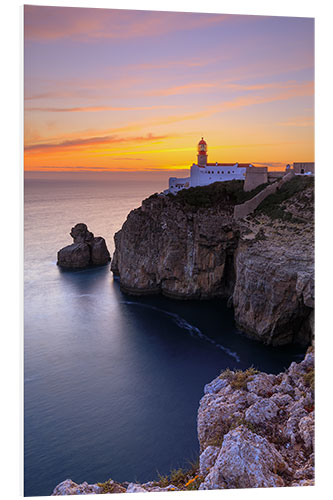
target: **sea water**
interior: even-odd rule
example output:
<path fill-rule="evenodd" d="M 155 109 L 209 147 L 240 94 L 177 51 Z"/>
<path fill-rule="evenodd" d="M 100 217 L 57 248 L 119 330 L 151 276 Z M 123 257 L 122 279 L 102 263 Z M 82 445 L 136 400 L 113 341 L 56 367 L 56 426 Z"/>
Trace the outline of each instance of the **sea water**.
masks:
<path fill-rule="evenodd" d="M 224 301 L 175 301 L 158 296 L 148 297 L 131 297 L 121 292 L 108 266 L 80 271 L 62 271 L 56 264 L 57 250 L 73 242 L 68 232 L 77 222 L 84 222 L 95 235 L 105 237 L 110 253 L 114 250 L 113 235 L 121 227 L 129 211 L 140 206 L 142 199 L 163 189 L 163 184 L 150 182 L 50 181 L 30 180 L 25 183 L 25 239 L 24 426 L 24 496 L 50 495 L 57 484 L 69 477 L 76 482 L 102 482 L 110 478 L 119 481 L 148 481 L 179 467 L 185 467 L 198 456 L 199 447 L 196 430 L 197 411 L 204 386 L 226 368 L 245 369 L 251 366 L 267 372 L 279 373 L 293 361 L 301 360 L 304 350 L 297 348 L 271 348 L 246 338 L 234 325 L 233 314 Z"/>

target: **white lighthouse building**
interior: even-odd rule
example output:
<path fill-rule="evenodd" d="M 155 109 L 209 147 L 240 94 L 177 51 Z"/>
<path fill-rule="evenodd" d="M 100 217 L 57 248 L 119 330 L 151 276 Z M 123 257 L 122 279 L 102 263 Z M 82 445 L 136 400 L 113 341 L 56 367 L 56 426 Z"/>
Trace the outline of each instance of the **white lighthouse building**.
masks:
<path fill-rule="evenodd" d="M 208 163 L 207 146 L 206 141 L 202 138 L 198 144 L 197 163 L 193 163 L 190 170 L 190 177 L 184 178 L 169 177 L 169 192 L 174 194 L 183 189 L 194 187 L 207 185 L 218 181 L 245 180 L 246 172 L 247 168 L 252 166 L 251 164 L 237 163 Z"/>

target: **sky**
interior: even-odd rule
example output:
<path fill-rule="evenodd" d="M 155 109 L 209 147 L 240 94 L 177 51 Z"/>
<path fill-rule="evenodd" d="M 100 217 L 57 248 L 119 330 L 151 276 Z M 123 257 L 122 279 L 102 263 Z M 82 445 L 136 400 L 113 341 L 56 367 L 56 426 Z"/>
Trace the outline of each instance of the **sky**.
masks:
<path fill-rule="evenodd" d="M 60 7 L 24 6 L 24 164 L 26 172 L 73 172 L 162 173 L 182 176 L 196 159 L 197 144 L 203 135 L 208 145 L 208 161 L 252 163 L 277 168 L 296 161 L 314 161 L 314 19 L 305 18 L 187 13 Z"/>

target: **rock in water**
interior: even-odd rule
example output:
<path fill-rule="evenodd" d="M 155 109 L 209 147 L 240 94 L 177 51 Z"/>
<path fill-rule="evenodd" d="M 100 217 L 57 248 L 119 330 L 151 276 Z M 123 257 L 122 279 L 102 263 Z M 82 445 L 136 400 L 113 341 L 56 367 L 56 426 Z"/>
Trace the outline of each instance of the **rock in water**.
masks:
<path fill-rule="evenodd" d="M 90 266 L 90 250 L 88 244 L 84 243 L 74 243 L 65 247 L 58 252 L 58 260 L 57 264 L 62 267 L 69 268 L 84 268 Z"/>
<path fill-rule="evenodd" d="M 85 267 L 104 265 L 110 261 L 110 254 L 107 248 L 104 238 L 100 237 L 94 237 L 94 234 L 88 230 L 87 226 L 83 223 L 79 223 L 72 228 L 70 234 L 74 240 L 73 244 L 67 246 L 58 251 L 57 264 L 63 268 L 74 269 L 87 268 Z"/>
<path fill-rule="evenodd" d="M 91 244 L 91 257 L 92 265 L 100 265 L 105 264 L 110 261 L 110 255 L 105 242 L 104 238 L 100 237 L 94 237 Z"/>

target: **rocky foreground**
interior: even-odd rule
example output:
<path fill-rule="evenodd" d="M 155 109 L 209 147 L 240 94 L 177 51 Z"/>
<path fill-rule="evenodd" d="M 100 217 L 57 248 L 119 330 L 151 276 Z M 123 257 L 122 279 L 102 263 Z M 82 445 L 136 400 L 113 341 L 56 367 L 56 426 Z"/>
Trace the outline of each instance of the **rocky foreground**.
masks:
<path fill-rule="evenodd" d="M 69 269 L 81 269 L 93 266 L 97 266 L 104 265 L 111 260 L 104 238 L 100 237 L 95 237 L 93 233 L 88 230 L 86 224 L 82 223 L 77 223 L 71 230 L 70 235 L 73 239 L 73 244 L 67 246 L 59 250 L 57 257 L 57 264 L 61 267 Z"/>
<path fill-rule="evenodd" d="M 314 354 L 312 346 L 301 363 L 293 362 L 285 372 L 277 375 L 268 374 L 250 369 L 244 372 L 226 370 L 210 383 L 205 386 L 198 413 L 198 437 L 200 445 L 199 463 L 188 471 L 180 469 L 172 472 L 170 476 L 161 477 L 157 480 L 141 484 L 133 483 L 117 483 L 111 479 L 105 482 L 91 485 L 84 483 L 79 485 L 68 479 L 57 486 L 52 495 L 107 493 L 120 493 L 224 489 L 295 486 L 309 486 L 314 484 Z"/>
<path fill-rule="evenodd" d="M 115 276 L 119 276 L 122 289 L 129 294 L 144 294 L 161 293 L 172 298 L 185 299 L 207 299 L 215 297 L 226 297 L 233 306 L 236 322 L 246 334 L 268 344 L 279 345 L 298 342 L 308 346 L 313 336 L 314 280 L 314 194 L 313 179 L 294 178 L 265 200 L 254 213 L 244 219 L 234 220 L 234 208 L 243 194 L 241 180 L 182 191 L 176 195 L 154 195 L 143 201 L 141 207 L 131 212 L 122 228 L 115 236 L 115 249 L 111 267 Z"/>

